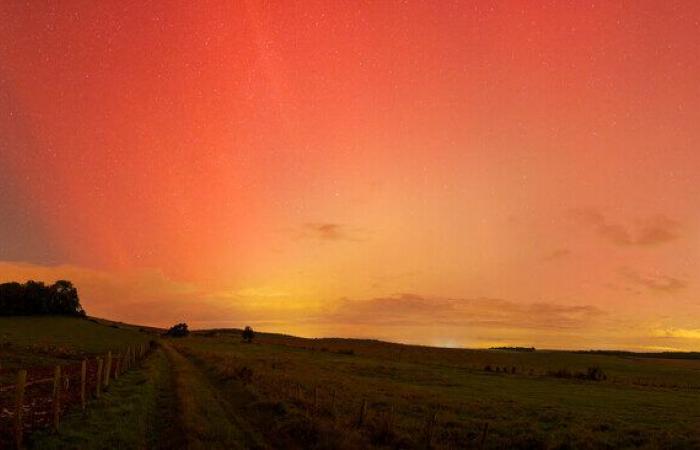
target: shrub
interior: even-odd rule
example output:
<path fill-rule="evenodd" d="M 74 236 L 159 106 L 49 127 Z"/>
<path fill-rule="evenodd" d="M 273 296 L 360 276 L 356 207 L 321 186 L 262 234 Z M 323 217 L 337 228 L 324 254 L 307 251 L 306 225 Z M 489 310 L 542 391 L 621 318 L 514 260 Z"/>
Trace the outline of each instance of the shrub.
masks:
<path fill-rule="evenodd" d="M 355 351 L 352 349 L 339 349 L 341 350 L 337 350 L 335 353 L 343 355 L 348 355 L 350 356 L 355 355 Z"/>
<path fill-rule="evenodd" d="M 568 369 L 566 368 L 562 368 L 564 369 L 559 369 L 555 371 L 550 371 L 549 370 L 548 375 L 558 378 L 573 378 L 574 374 Z"/>
<path fill-rule="evenodd" d="M 602 381 L 607 379 L 607 377 L 603 370 L 599 367 L 589 367 L 586 374 L 586 378 L 593 381 Z"/>
<path fill-rule="evenodd" d="M 170 328 L 165 334 L 166 336 L 173 337 L 185 337 L 189 335 L 188 327 L 186 323 L 179 323 Z"/>
<path fill-rule="evenodd" d="M 254 331 L 250 326 L 246 326 L 242 333 L 242 337 L 245 342 L 250 343 L 251 343 L 255 336 L 255 332 Z"/>

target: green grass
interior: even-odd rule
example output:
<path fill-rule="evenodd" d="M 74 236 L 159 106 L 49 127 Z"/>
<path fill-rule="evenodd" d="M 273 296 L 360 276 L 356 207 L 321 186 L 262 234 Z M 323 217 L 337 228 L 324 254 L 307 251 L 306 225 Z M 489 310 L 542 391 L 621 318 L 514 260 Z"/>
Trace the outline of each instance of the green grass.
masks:
<path fill-rule="evenodd" d="M 308 425 L 313 428 L 309 436 L 296 439 L 300 448 L 320 448 L 330 441 L 334 449 L 352 437 L 358 439 L 367 447 L 385 445 L 412 449 L 424 446 L 426 420 L 437 410 L 439 418 L 431 440 L 435 448 L 465 448 L 476 444 L 485 423 L 490 424 L 485 448 L 695 448 L 700 446 L 697 429 L 700 418 L 699 361 L 644 360 L 626 357 L 558 352 L 519 353 L 515 352 L 433 349 L 363 341 L 333 340 L 308 340 L 286 337 L 261 335 L 254 345 L 243 344 L 237 334 L 220 333 L 217 337 L 193 337 L 177 341 L 177 347 L 207 372 L 223 393 L 242 382 L 238 375 L 243 367 L 251 368 L 253 376 L 248 388 L 255 396 L 248 409 L 252 411 L 261 404 L 277 404 L 273 411 L 286 410 L 285 416 L 320 411 Z M 560 369 L 582 370 L 595 366 L 601 367 L 610 376 L 605 382 L 557 378 L 547 375 L 548 371 Z M 369 404 L 368 425 L 359 431 L 353 427 L 364 398 Z M 517 368 L 516 375 L 483 371 L 486 365 Z M 393 409 L 391 433 L 386 437 L 386 420 Z M 265 420 L 283 422 L 286 418 L 270 413 Z M 279 439 L 286 442 L 294 436 L 280 435 Z M 320 398 L 313 407 L 315 394 Z"/>
<path fill-rule="evenodd" d="M 28 316 L 26 317 L 0 317 L 0 364 L 6 373 L 15 369 L 39 366 L 47 366 L 80 360 L 81 358 L 105 353 L 110 350 L 120 350 L 128 346 L 146 342 L 153 336 L 140 332 L 134 327 L 114 324 L 98 320 L 55 316 Z M 0 382 L 7 381 L 0 374 Z"/>
<path fill-rule="evenodd" d="M 208 382 L 191 362 L 165 344 L 164 348 L 173 371 L 175 379 L 175 390 L 179 399 L 179 405 L 182 422 L 187 442 L 187 449 L 242 449 L 245 438 L 243 433 L 229 418 L 223 406 L 217 397 L 217 392 Z"/>
<path fill-rule="evenodd" d="M 634 355 L 609 355 L 548 351 L 533 352 L 442 349 L 359 340 L 298 338 L 260 333 L 253 344 L 242 343 L 239 332 L 221 331 L 165 341 L 141 367 L 112 383 L 106 395 L 90 404 L 86 415 L 74 410 L 64 417 L 59 435 L 44 431 L 28 438 L 33 448 L 164 448 L 341 449 L 376 448 L 425 449 L 428 443 L 434 449 L 479 448 L 485 424 L 489 424 L 484 449 L 700 448 L 700 361 L 638 358 Z M 3 339 L 18 361 L 65 360 L 85 354 L 101 353 L 116 343 L 123 345 L 154 337 L 129 326 L 61 318 L 4 318 Z M 608 379 L 597 381 L 553 377 L 551 372 L 561 369 L 584 373 L 588 367 L 600 367 Z M 45 355 L 38 345 L 69 349 L 65 353 Z M 363 401 L 368 407 L 362 426 L 357 425 Z M 428 420 L 436 414 L 436 422 L 430 428 Z"/>
<path fill-rule="evenodd" d="M 99 399 L 90 404 L 85 414 L 80 411 L 74 411 L 63 418 L 59 434 L 47 431 L 38 433 L 31 437 L 29 447 L 39 449 L 64 449 L 68 448 L 93 449 L 165 449 L 178 448 L 183 439 L 179 426 L 179 416 L 173 380 L 168 369 L 168 362 L 162 350 L 158 350 L 144 362 L 143 368 L 131 371 L 111 383 L 108 391 Z"/>

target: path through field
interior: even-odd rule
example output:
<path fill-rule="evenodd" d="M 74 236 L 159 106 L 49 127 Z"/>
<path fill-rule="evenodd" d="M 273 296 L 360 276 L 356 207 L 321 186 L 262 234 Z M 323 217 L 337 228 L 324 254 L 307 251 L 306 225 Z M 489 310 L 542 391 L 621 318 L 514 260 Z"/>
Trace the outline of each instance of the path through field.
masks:
<path fill-rule="evenodd" d="M 220 449 L 266 448 L 260 437 L 254 432 L 252 428 L 243 418 L 242 412 L 236 402 L 222 396 L 220 394 L 204 372 L 174 348 L 166 343 L 163 347 L 175 379 L 175 390 L 180 410 L 180 418 L 188 449 Z"/>
<path fill-rule="evenodd" d="M 260 449 L 269 448 L 243 419 L 244 415 L 237 404 L 221 397 L 206 375 L 194 364 L 171 346 L 165 343 L 145 360 L 142 368 L 133 371 L 114 381 L 107 392 L 84 414 L 73 410 L 64 420 L 59 435 L 47 431 L 38 433 L 30 438 L 29 447 L 39 449 L 81 448 L 168 449 L 178 448 L 199 449 Z"/>

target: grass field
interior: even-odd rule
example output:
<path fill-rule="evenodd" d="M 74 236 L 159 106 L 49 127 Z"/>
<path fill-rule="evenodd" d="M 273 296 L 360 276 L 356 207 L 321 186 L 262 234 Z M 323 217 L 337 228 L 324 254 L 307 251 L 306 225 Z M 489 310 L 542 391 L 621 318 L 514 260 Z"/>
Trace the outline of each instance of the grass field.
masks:
<path fill-rule="evenodd" d="M 165 339 L 140 368 L 115 381 L 105 396 L 93 403 L 86 415 L 74 411 L 64 417 L 60 433 L 38 432 L 28 440 L 33 448 L 154 448 L 351 449 L 360 448 L 443 449 L 476 448 L 564 449 L 631 448 L 700 448 L 700 361 L 551 351 L 519 352 L 514 351 L 441 349 L 357 340 L 331 339 L 312 340 L 260 333 L 251 345 L 243 342 L 238 331 L 209 331 L 178 339 Z M 15 365 L 23 361 L 37 363 L 105 350 L 110 342 L 125 343 L 151 336 L 136 328 L 69 319 L 17 318 L 2 320 L 3 358 Z M 68 356 L 37 353 L 36 345 L 64 348 Z M 595 380 L 584 377 L 595 366 L 606 377 Z"/>
<path fill-rule="evenodd" d="M 700 361 L 649 359 L 577 353 L 540 351 L 529 353 L 503 351 L 440 349 L 351 340 L 309 340 L 280 336 L 261 336 L 252 344 L 244 344 L 236 333 L 211 333 L 178 341 L 176 347 L 199 366 L 224 393 L 244 382 L 254 398 L 242 408 L 275 447 L 359 448 L 372 446 L 395 448 L 424 448 L 429 440 L 434 448 L 479 448 L 483 439 L 485 448 L 700 448 Z M 599 367 L 607 379 L 598 381 L 559 377 L 551 372 L 586 372 L 589 367 Z M 357 425 L 364 400 L 368 410 L 362 426 Z"/>
<path fill-rule="evenodd" d="M 44 317 L 0 317 L 0 366 L 3 370 L 0 374 L 0 383 L 15 369 L 46 365 L 46 366 L 78 361 L 85 357 L 89 357 L 147 341 L 149 336 L 136 327 L 95 319 L 86 319 L 67 317 Z"/>

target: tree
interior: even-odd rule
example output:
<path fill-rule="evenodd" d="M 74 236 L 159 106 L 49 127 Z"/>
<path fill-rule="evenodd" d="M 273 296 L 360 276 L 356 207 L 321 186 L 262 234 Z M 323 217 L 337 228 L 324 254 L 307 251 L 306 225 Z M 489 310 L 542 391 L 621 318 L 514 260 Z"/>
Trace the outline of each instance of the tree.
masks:
<path fill-rule="evenodd" d="M 54 314 L 78 316 L 86 316 L 85 312 L 81 306 L 77 290 L 69 280 L 59 280 L 49 287 L 43 283 L 31 280 L 23 284 L 15 282 L 0 284 L 0 316 L 19 315 L 39 315 Z"/>
<path fill-rule="evenodd" d="M 251 343 L 255 336 L 255 332 L 254 331 L 250 326 L 246 326 L 242 333 L 242 336 L 245 342 L 250 343 Z"/>
<path fill-rule="evenodd" d="M 170 328 L 166 333 L 166 336 L 173 337 L 185 337 L 189 335 L 188 327 L 186 323 L 179 323 Z"/>

